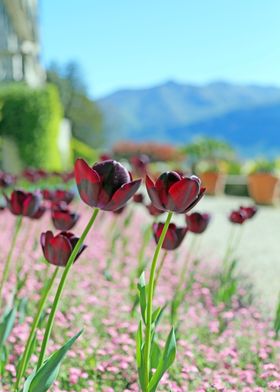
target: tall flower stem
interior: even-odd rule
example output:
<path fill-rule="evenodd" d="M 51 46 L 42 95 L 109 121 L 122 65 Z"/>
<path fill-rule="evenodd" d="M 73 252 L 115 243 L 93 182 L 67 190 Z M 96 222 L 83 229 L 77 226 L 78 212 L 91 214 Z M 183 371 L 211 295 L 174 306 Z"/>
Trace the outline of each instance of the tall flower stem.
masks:
<path fill-rule="evenodd" d="M 12 239 L 11 245 L 6 261 L 3 272 L 2 278 L 0 284 L 0 306 L 1 308 L 2 298 L 2 293 L 4 284 L 8 277 L 12 258 L 18 236 L 22 223 L 22 217 L 21 215 L 17 217 L 15 225 L 14 233 Z"/>
<path fill-rule="evenodd" d="M 74 248 L 68 260 L 67 264 L 61 277 L 60 283 L 59 283 L 52 307 L 48 320 L 43 340 L 37 366 L 37 372 L 43 364 L 47 347 L 50 336 L 54 322 L 54 320 L 58 307 L 59 303 L 66 281 L 67 277 L 72 266 L 84 241 L 90 230 L 98 214 L 99 210 L 98 208 L 95 208 L 91 217 L 89 221 L 80 238 Z"/>
<path fill-rule="evenodd" d="M 59 270 L 59 267 L 56 267 L 52 276 L 49 280 L 46 285 L 43 289 L 42 295 L 39 303 L 37 312 L 32 324 L 28 339 L 26 344 L 25 349 L 20 362 L 17 373 L 17 377 L 15 387 L 15 391 L 17 391 L 19 387 L 21 379 L 25 372 L 28 365 L 29 360 L 31 353 L 32 345 L 36 331 L 38 325 L 45 305 L 52 287 L 55 281 L 57 274 Z"/>
<path fill-rule="evenodd" d="M 144 379 L 145 391 L 143 392 L 148 392 L 148 387 L 150 376 L 150 354 L 151 348 L 152 326 L 152 310 L 153 310 L 152 306 L 154 291 L 155 279 L 155 275 L 158 257 L 170 223 L 172 218 L 173 213 L 169 212 L 164 226 L 158 242 L 155 251 L 151 266 L 148 288 L 147 299 L 147 307 L 145 336 L 144 359 Z"/>

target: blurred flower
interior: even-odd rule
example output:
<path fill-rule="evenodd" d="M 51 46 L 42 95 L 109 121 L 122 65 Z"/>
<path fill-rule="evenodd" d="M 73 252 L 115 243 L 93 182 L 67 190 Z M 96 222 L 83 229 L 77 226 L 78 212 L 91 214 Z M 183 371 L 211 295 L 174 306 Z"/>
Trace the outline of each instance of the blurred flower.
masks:
<path fill-rule="evenodd" d="M 70 204 L 74 197 L 75 196 L 74 193 L 68 190 L 58 189 L 57 188 L 54 192 L 52 201 L 58 202 L 62 201 L 66 203 L 66 204 Z"/>
<path fill-rule="evenodd" d="M 51 217 L 55 228 L 59 230 L 66 231 L 72 229 L 75 225 L 80 217 L 78 213 L 72 212 L 68 209 L 66 204 L 62 202 L 59 203 L 54 205 L 54 206 L 51 211 Z"/>
<path fill-rule="evenodd" d="M 0 172 L 0 186 L 1 188 L 5 188 L 15 183 L 15 177 L 9 174 L 4 172 Z"/>
<path fill-rule="evenodd" d="M 139 176 L 143 176 L 146 174 L 147 170 L 147 166 L 150 161 L 149 157 L 147 155 L 143 154 L 140 155 L 131 157 L 130 162 L 133 168 L 133 171 Z"/>
<path fill-rule="evenodd" d="M 69 232 L 62 232 L 55 236 L 53 234 L 50 230 L 46 232 L 41 234 L 40 240 L 44 256 L 49 263 L 58 266 L 66 266 L 69 258 L 75 246 L 79 239 L 73 234 Z M 77 256 L 75 260 L 77 259 L 86 247 L 84 244 L 79 251 Z"/>
<path fill-rule="evenodd" d="M 189 215 L 186 215 L 186 221 L 188 229 L 193 233 L 198 234 L 203 233 L 206 229 L 209 223 L 210 219 L 210 215 L 206 213 L 202 214 L 198 212 L 195 212 Z"/>
<path fill-rule="evenodd" d="M 54 196 L 54 191 L 52 190 L 46 189 L 42 189 L 41 192 L 42 195 L 44 200 L 50 201 L 53 200 Z"/>
<path fill-rule="evenodd" d="M 168 228 L 162 247 L 163 248 L 167 250 L 173 250 L 179 247 L 179 246 L 182 242 L 188 230 L 187 227 L 182 228 L 178 228 L 175 224 L 171 223 Z M 160 237 L 163 229 L 164 227 L 164 223 L 154 223 L 153 226 L 153 233 L 156 243 L 158 243 Z"/>
<path fill-rule="evenodd" d="M 112 212 L 117 215 L 123 214 L 122 213 L 126 208 L 126 206 L 124 206 L 119 209 L 115 210 L 112 211 Z"/>
<path fill-rule="evenodd" d="M 44 205 L 40 205 L 36 212 L 31 217 L 32 219 L 39 220 L 45 213 L 47 209 Z"/>
<path fill-rule="evenodd" d="M 21 215 L 31 217 L 36 213 L 40 206 L 41 200 L 41 196 L 39 192 L 27 192 L 20 190 L 14 190 L 11 194 L 10 200 L 4 193 L 7 204 L 8 209 L 15 215 Z"/>
<path fill-rule="evenodd" d="M 166 172 L 160 175 L 154 184 L 148 175 L 146 177 L 146 186 L 150 198 L 155 207 L 164 211 L 172 211 L 178 213 L 185 213 L 192 209 L 195 206 L 205 193 L 205 188 L 201 187 L 201 182 L 199 178 L 195 176 L 188 177 L 184 177 L 176 172 L 172 171 L 170 172 Z"/>
<path fill-rule="evenodd" d="M 132 181 L 131 175 L 125 167 L 117 161 L 109 160 L 97 163 L 92 168 L 82 159 L 77 159 L 75 165 L 75 177 L 81 199 L 90 206 L 99 208 L 103 210 L 112 211 L 122 208 L 138 189 L 141 183 L 141 180 Z"/>
<path fill-rule="evenodd" d="M 107 153 L 104 153 L 100 155 L 99 160 L 102 161 L 110 160 L 112 159 L 111 155 Z"/>
<path fill-rule="evenodd" d="M 243 223 L 247 218 L 245 214 L 241 211 L 239 210 L 235 210 L 234 212 L 233 210 L 229 216 L 229 219 L 232 223 L 237 224 L 243 224 Z"/>
<path fill-rule="evenodd" d="M 133 195 L 133 201 L 136 203 L 143 203 L 144 199 L 144 197 L 142 193 L 137 193 Z"/>
<path fill-rule="evenodd" d="M 253 205 L 254 206 L 246 206 L 248 207 L 241 206 L 239 210 L 244 214 L 247 219 L 249 219 L 253 217 L 256 213 L 258 209 L 257 208 L 257 207 Z"/>
<path fill-rule="evenodd" d="M 151 216 L 158 216 L 164 213 L 164 211 L 160 210 L 157 208 L 151 203 L 152 204 L 146 205 L 146 207 L 149 212 Z"/>

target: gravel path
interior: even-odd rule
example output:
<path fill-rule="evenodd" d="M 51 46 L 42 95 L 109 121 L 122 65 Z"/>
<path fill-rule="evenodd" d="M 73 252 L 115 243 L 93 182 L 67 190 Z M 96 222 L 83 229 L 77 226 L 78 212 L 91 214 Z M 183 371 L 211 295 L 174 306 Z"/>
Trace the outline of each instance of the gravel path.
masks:
<path fill-rule="evenodd" d="M 261 300 L 272 310 L 275 308 L 276 302 L 280 293 L 280 209 L 275 207 L 260 206 L 257 214 L 251 221 L 245 222 L 245 226 L 241 227 L 242 232 L 237 250 L 237 254 L 239 259 L 239 267 L 241 271 L 248 275 L 254 284 L 256 294 L 261 296 Z M 213 217 L 209 230 L 204 234 L 202 245 L 211 256 L 222 258 L 225 252 L 227 242 L 232 231 L 232 225 L 227 221 L 227 216 L 232 209 L 237 208 L 241 205 L 248 205 L 252 204 L 251 199 L 236 197 L 224 196 L 222 197 L 205 197 L 199 204 L 197 210 L 201 212 L 210 212 Z"/>

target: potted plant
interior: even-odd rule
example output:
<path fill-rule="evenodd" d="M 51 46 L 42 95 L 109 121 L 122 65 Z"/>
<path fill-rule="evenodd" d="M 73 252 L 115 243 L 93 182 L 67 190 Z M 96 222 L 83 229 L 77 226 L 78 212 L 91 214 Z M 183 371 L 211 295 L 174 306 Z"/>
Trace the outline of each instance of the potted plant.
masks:
<path fill-rule="evenodd" d="M 225 183 L 225 162 L 234 156 L 234 150 L 229 144 L 217 139 L 205 138 L 201 138 L 196 141 L 184 147 L 183 151 L 186 153 L 191 166 L 192 172 L 196 174 L 201 178 L 204 187 L 205 185 L 207 194 L 212 195 L 220 194 L 224 191 Z"/>
<path fill-rule="evenodd" d="M 276 165 L 274 161 L 264 160 L 266 159 L 261 159 L 256 161 L 250 171 L 248 178 L 248 187 L 249 193 L 256 203 L 261 204 L 269 205 L 274 204 L 279 201 L 280 193 L 279 178 L 276 174 Z"/>

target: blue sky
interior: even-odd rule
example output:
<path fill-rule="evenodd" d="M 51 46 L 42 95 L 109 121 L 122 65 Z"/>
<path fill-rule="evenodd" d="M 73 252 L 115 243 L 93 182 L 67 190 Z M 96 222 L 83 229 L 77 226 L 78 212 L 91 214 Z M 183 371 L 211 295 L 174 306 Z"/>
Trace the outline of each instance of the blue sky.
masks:
<path fill-rule="evenodd" d="M 74 59 L 80 63 L 84 72 L 90 94 L 94 97 L 99 97 L 121 88 L 144 87 L 157 84 L 167 80 L 172 80 L 190 83 L 203 83 L 215 80 L 226 80 L 239 83 L 280 84 L 280 29 L 279 24 L 280 0 L 119 0 L 40 0 L 40 24 L 43 64 L 47 65 L 54 60 L 61 64 Z"/>

